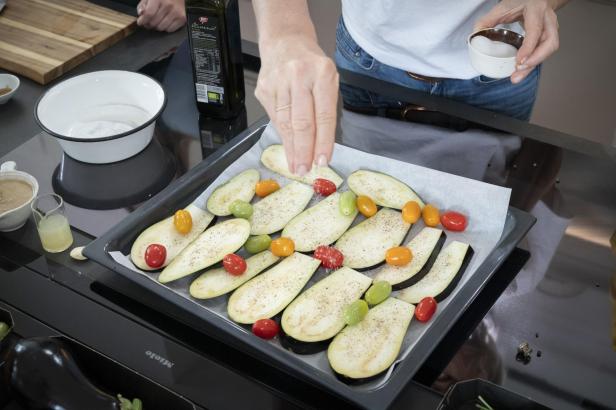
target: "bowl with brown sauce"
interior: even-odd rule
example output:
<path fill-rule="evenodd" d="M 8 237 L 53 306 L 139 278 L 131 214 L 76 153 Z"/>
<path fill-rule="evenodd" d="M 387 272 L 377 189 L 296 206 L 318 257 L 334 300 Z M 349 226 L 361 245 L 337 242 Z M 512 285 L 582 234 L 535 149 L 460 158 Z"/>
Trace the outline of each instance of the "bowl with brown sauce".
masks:
<path fill-rule="evenodd" d="M 0 74 L 0 105 L 8 102 L 16 91 L 20 84 L 19 78 L 13 75 L 9 74 Z"/>
<path fill-rule="evenodd" d="M 16 170 L 16 163 L 12 161 L 4 162 L 0 167 L 0 232 L 7 232 L 16 230 L 22 227 L 26 222 L 30 215 L 30 204 L 34 198 L 38 193 L 39 186 L 37 180 L 31 175 L 25 172 Z"/>

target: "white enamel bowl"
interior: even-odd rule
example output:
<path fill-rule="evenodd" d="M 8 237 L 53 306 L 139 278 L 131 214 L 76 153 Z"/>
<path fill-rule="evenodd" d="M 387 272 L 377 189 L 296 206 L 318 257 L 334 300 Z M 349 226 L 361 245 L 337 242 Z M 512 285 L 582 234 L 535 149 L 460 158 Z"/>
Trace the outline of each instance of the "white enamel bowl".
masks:
<path fill-rule="evenodd" d="M 521 47 L 524 37 L 516 32 L 510 30 L 499 28 L 487 28 L 475 32 L 470 35 L 467 40 L 467 44 L 471 65 L 482 75 L 492 78 L 503 78 L 511 76 L 516 68 L 516 56 L 510 57 L 497 57 L 486 54 L 475 48 L 471 43 L 472 38 L 476 36 L 483 36 L 493 41 L 501 42 L 512 45 L 517 49 Z"/>
<path fill-rule="evenodd" d="M 49 89 L 38 101 L 35 110 L 35 118 L 40 127 L 49 134 L 56 137 L 66 154 L 79 161 L 98 164 L 116 162 L 134 156 L 143 150 L 151 141 L 156 121 L 164 109 L 166 102 L 166 95 L 161 85 L 153 79 L 143 74 L 126 71 L 109 70 L 88 73 L 70 78 Z"/>

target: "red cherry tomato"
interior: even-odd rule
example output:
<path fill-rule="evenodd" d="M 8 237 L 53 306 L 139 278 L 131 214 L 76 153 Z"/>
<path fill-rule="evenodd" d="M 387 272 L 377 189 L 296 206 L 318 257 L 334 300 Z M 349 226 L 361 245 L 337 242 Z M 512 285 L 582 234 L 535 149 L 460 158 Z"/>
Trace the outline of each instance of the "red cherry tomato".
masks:
<path fill-rule="evenodd" d="M 329 180 L 321 178 L 316 178 L 313 184 L 313 188 L 315 192 L 319 195 L 324 196 L 328 196 L 336 192 L 336 185 Z"/>
<path fill-rule="evenodd" d="M 426 322 L 430 320 L 433 315 L 436 311 L 437 307 L 437 302 L 435 298 L 431 297 L 425 297 L 416 305 L 415 312 L 415 316 L 418 321 L 422 322 Z"/>
<path fill-rule="evenodd" d="M 343 255 L 338 249 L 329 246 L 321 245 L 316 248 L 314 252 L 314 258 L 320 260 L 323 266 L 328 269 L 336 269 L 342 266 L 344 259 Z"/>
<path fill-rule="evenodd" d="M 147 265 L 152 268 L 157 268 L 161 267 L 164 263 L 166 258 L 166 253 L 167 255 L 166 249 L 163 245 L 159 244 L 150 244 L 146 249 L 144 258 Z"/>
<path fill-rule="evenodd" d="M 257 336 L 264 339 L 271 339 L 277 335 L 279 331 L 279 326 L 274 320 L 270 319 L 260 319 L 255 322 L 252 327 L 252 332 Z"/>
<path fill-rule="evenodd" d="M 246 261 L 240 256 L 236 254 L 227 254 L 223 259 L 223 266 L 226 271 L 232 275 L 237 276 L 241 275 L 246 271 L 247 267 Z"/>
<path fill-rule="evenodd" d="M 442 226 L 448 230 L 452 231 L 456 231 L 460 232 L 465 230 L 467 226 L 467 218 L 462 214 L 458 212 L 452 211 L 447 211 L 441 215 L 440 219 Z"/>

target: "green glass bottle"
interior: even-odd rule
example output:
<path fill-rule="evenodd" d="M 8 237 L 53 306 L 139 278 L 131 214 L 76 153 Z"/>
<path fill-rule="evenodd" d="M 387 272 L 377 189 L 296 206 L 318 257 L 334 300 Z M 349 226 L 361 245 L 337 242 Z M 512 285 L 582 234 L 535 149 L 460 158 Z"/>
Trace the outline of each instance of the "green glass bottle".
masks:
<path fill-rule="evenodd" d="M 242 60 L 238 0 L 186 0 L 188 37 L 190 46 L 196 97 L 198 109 L 202 115 L 213 118 L 231 118 L 237 116 L 243 107 L 245 96 Z"/>

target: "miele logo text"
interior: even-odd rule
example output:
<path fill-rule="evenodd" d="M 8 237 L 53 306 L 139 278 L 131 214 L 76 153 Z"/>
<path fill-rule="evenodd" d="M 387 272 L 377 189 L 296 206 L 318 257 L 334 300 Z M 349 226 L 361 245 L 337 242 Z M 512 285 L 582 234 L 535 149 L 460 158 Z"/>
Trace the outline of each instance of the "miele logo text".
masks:
<path fill-rule="evenodd" d="M 169 368 L 172 368 L 174 365 L 174 363 L 164 358 L 159 355 L 152 352 L 148 350 L 148 351 L 145 352 L 146 356 L 147 356 L 151 359 L 159 362 L 160 364 Z"/>
<path fill-rule="evenodd" d="M 206 16 L 202 16 L 204 17 L 199 17 L 198 21 L 199 21 L 200 24 L 206 24 L 208 21 L 208 17 Z"/>

